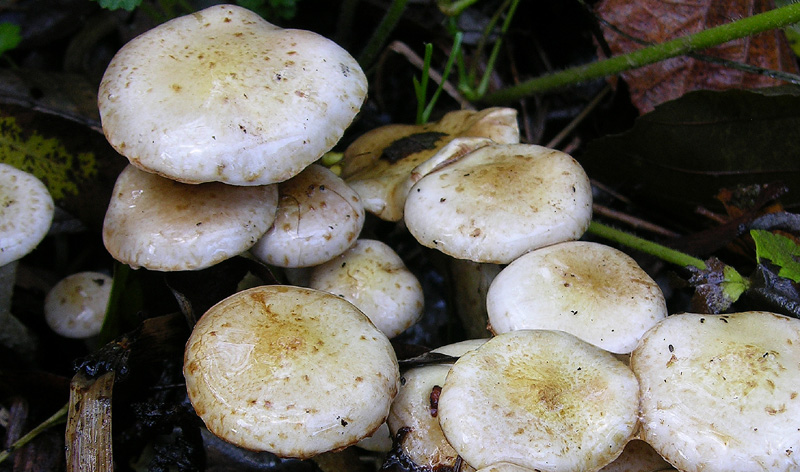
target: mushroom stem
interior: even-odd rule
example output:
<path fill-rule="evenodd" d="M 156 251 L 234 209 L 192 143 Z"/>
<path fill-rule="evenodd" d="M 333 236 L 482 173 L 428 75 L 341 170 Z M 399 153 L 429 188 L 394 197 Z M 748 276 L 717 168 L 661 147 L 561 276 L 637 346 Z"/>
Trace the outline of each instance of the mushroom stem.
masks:
<path fill-rule="evenodd" d="M 490 284 L 500 271 L 502 267 L 498 264 L 486 263 L 480 263 L 462 259 L 449 258 L 449 267 L 451 274 L 451 281 L 453 288 L 455 310 L 467 338 L 469 339 L 490 337 L 491 334 L 487 327 L 489 323 L 486 304 L 486 297 Z"/>
<path fill-rule="evenodd" d="M 17 353 L 26 357 L 34 352 L 36 348 L 36 342 L 34 337 L 25 325 L 11 313 L 11 302 L 16 276 L 17 261 L 13 261 L 0 267 L 0 345 L 4 346 Z"/>

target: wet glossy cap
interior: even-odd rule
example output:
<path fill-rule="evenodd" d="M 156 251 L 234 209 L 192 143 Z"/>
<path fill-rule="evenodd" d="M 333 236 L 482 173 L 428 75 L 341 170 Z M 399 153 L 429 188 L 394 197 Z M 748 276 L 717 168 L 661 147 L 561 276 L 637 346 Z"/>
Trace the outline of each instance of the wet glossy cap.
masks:
<path fill-rule="evenodd" d="M 135 268 L 142 267 L 152 270 L 165 271 L 193 270 L 205 268 L 247 251 L 270 227 L 275 217 L 278 198 L 277 185 L 242 187 L 213 183 L 193 185 L 181 183 L 148 173 L 129 165 L 118 176 L 103 224 L 103 240 L 108 251 L 117 260 Z"/>
<path fill-rule="evenodd" d="M 98 102 L 104 132 L 110 144 L 136 166 L 175 180 L 192 183 L 218 181 L 236 185 L 261 185 L 283 181 L 295 175 L 333 147 L 354 118 L 366 96 L 367 81 L 357 62 L 343 49 L 330 40 L 310 31 L 283 29 L 269 23 L 255 13 L 235 5 L 215 5 L 195 13 L 171 20 L 137 37 L 125 45 L 110 62 L 100 85 Z"/>
<path fill-rule="evenodd" d="M 631 366 L 641 383 L 641 437 L 669 462 L 681 471 L 800 471 L 800 426 L 800 320 L 766 312 L 741 312 L 727 315 L 678 314 L 669 316 L 649 331 L 631 355 Z"/>
<path fill-rule="evenodd" d="M 638 384 L 631 370 L 611 354 L 564 332 L 544 330 L 523 330 L 498 335 L 456 361 L 446 378 L 438 403 L 439 421 L 448 441 L 467 463 L 478 469 L 505 462 L 532 469 L 554 471 L 596 470 L 614 460 L 634 433 L 637 422 L 638 398 Z"/>
<path fill-rule="evenodd" d="M 104 319 L 112 285 L 112 278 L 107 274 L 90 271 L 86 271 L 69 275 L 54 285 L 48 292 L 45 298 L 44 307 L 45 320 L 50 328 L 61 336 L 80 339 L 92 337 L 100 333 Z"/>
<path fill-rule="evenodd" d="M 412 235 L 424 246 L 437 249 L 453 257 L 479 262 L 508 263 L 530 250 L 560 242 L 577 239 L 585 232 L 590 222 L 592 197 L 589 179 L 578 162 L 564 152 L 533 145 L 509 144 L 485 146 L 473 151 L 461 158 L 426 175 L 413 186 L 405 204 L 405 222 Z"/>
<path fill-rule="evenodd" d="M 630 353 L 646 330 L 668 315 L 663 293 L 653 279 L 629 256 L 615 248 L 592 242 L 570 241 L 538 249 L 521 256 L 501 271 L 493 281 L 487 294 L 486 304 L 492 331 L 499 333 L 522 329 L 549 329 L 565 331 L 613 353 Z"/>
<path fill-rule="evenodd" d="M 48 232 L 51 224 L 54 212 L 54 202 L 45 185 L 33 175 L 18 169 L 8 164 L 0 163 L 0 265 L 4 265 L 21 258 L 31 252 L 38 245 Z"/>
<path fill-rule="evenodd" d="M 353 305 L 339 297 L 323 292 L 291 286 L 260 286 L 240 292 L 216 304 L 198 321 L 186 345 L 184 371 L 189 397 L 196 411 L 210 431 L 229 442 L 251 450 L 268 451 L 282 457 L 308 458 L 320 453 L 343 448 L 373 434 L 385 420 L 399 384 L 398 364 L 389 340 Z"/>
<path fill-rule="evenodd" d="M 309 267 L 324 263 L 341 254 L 354 245 L 365 221 L 365 212 L 359 195 L 330 170 L 319 165 L 311 165 L 298 175 L 278 185 L 279 201 L 275 222 L 269 230 L 250 250 L 253 255 L 265 263 L 287 268 Z"/>
<path fill-rule="evenodd" d="M 402 219 L 406 196 L 413 184 L 438 165 L 446 161 L 456 159 L 473 150 L 492 143 L 519 143 L 519 133 L 516 109 L 495 107 L 478 111 L 468 110 L 459 110 L 448 113 L 438 121 L 421 125 L 391 124 L 371 130 L 358 138 L 345 150 L 342 166 L 342 176 L 362 197 L 366 209 L 383 220 L 398 221 Z"/>
<path fill-rule="evenodd" d="M 376 326 L 389 338 L 395 337 L 418 321 L 423 312 L 424 296 L 420 282 L 406 266 L 398 254 L 389 246 L 381 241 L 366 239 L 361 239 L 343 254 L 313 269 L 310 275 L 309 287 L 329 292 L 342 297 L 352 303 L 365 313 Z"/>

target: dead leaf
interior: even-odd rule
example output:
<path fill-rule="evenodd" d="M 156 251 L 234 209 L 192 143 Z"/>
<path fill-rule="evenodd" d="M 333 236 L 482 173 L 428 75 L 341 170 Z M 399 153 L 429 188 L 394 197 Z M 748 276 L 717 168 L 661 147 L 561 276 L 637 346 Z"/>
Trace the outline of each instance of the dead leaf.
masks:
<path fill-rule="evenodd" d="M 660 0 L 603 0 L 597 5 L 596 14 L 625 34 L 620 34 L 607 27 L 602 30 L 614 56 L 640 49 L 646 44 L 660 43 L 754 15 L 774 8 L 773 0 L 698 0 L 690 2 L 664 2 Z M 631 100 L 641 113 L 649 112 L 658 104 L 674 99 L 692 90 L 724 90 L 734 88 L 748 89 L 775 86 L 784 82 L 761 75 L 734 69 L 684 56 L 667 60 L 621 74 L 630 89 Z M 782 30 L 773 30 L 758 35 L 737 40 L 703 51 L 702 54 L 762 68 L 798 73 L 798 66 Z"/>

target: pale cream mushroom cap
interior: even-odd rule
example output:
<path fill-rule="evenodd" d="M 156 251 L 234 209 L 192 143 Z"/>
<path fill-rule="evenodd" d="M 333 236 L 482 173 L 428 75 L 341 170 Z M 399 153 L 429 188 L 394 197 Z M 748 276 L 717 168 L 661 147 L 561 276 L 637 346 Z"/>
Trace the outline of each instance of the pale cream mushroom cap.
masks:
<path fill-rule="evenodd" d="M 568 333 L 546 330 L 522 330 L 497 335 L 478 348 L 463 355 L 450 369 L 439 397 L 439 420 L 447 440 L 466 462 L 477 469 L 507 461 L 518 466 L 547 471 L 596 471 L 616 458 L 633 435 L 637 424 L 638 384 L 632 371 L 611 354 Z"/>
<path fill-rule="evenodd" d="M 406 459 L 424 470 L 438 470 L 438 468 L 453 468 L 459 455 L 446 440 L 437 417 L 433 415 L 431 409 L 431 398 L 432 390 L 443 385 L 452 363 L 444 363 L 420 366 L 412 368 L 402 374 L 400 390 L 391 407 L 387 423 L 391 432 L 399 441 L 400 450 Z M 477 348 L 487 341 L 484 339 L 464 341 L 440 347 L 431 352 L 457 357 Z"/>
<path fill-rule="evenodd" d="M 443 162 L 456 159 L 473 150 L 492 143 L 519 143 L 519 133 L 516 109 L 495 107 L 478 111 L 460 110 L 448 113 L 438 121 L 421 125 L 392 124 L 374 129 L 359 137 L 345 150 L 342 162 L 342 176 L 362 197 L 366 210 L 387 221 L 398 221 L 402 219 L 406 196 L 415 182 Z"/>
<path fill-rule="evenodd" d="M 171 20 L 135 38 L 118 51 L 108 66 L 100 85 L 98 103 L 104 132 L 110 144 L 136 166 L 172 179 L 192 183 L 218 181 L 236 185 L 261 185 L 280 182 L 295 175 L 333 147 L 359 111 L 367 92 L 367 80 L 357 62 L 343 49 L 331 41 L 313 32 L 278 28 L 251 11 L 232 5 L 217 5 Z"/>
<path fill-rule="evenodd" d="M 602 244 L 580 241 L 571 241 L 537 249 L 521 256 L 501 271 L 493 281 L 487 293 L 486 304 L 491 328 L 496 334 L 521 329 L 549 329 L 565 331 L 613 353 L 630 353 L 648 329 L 667 316 L 667 308 L 663 294 L 655 282 L 631 257 L 616 249 Z"/>
<path fill-rule="evenodd" d="M 86 271 L 72 274 L 62 279 L 49 290 L 45 298 L 44 305 L 45 321 L 54 332 L 64 337 L 80 339 L 90 338 L 100 333 L 105 316 L 112 285 L 112 278 L 107 274 L 91 271 Z"/>
<path fill-rule="evenodd" d="M 389 338 L 395 337 L 418 321 L 422 315 L 424 303 L 424 296 L 420 282 L 406 266 L 398 254 L 388 245 L 378 240 L 360 239 L 349 249 L 339 256 L 312 269 L 308 287 L 332 293 L 345 299 L 352 303 L 367 315 L 374 324 Z"/>
<path fill-rule="evenodd" d="M 800 320 L 766 312 L 742 312 L 726 315 L 680 314 L 669 316 L 649 331 L 631 355 L 631 365 L 641 384 L 641 437 L 669 462 L 681 471 L 735 471 L 739 472 L 760 471 L 786 472 L 800 470 L 800 326 Z"/>
<path fill-rule="evenodd" d="M 397 392 L 399 379 L 398 365 L 391 344 L 360 311 L 347 301 L 328 293 L 291 286 L 260 286 L 240 292 L 218 303 L 199 319 L 186 345 L 184 371 L 189 397 L 197 413 L 214 434 L 234 444 L 251 450 L 268 451 L 282 457 L 308 458 L 320 453 L 345 448 L 374 433 L 386 419 L 391 402 Z"/>
<path fill-rule="evenodd" d="M 184 184 L 145 172 L 128 165 L 117 178 L 103 224 L 103 240 L 108 251 L 115 259 L 134 268 L 143 267 L 151 270 L 166 271 L 193 270 L 205 268 L 247 251 L 270 227 L 274 219 L 278 201 L 277 185 L 239 187 L 218 183 Z"/>
<path fill-rule="evenodd" d="M 269 230 L 251 249 L 251 254 L 263 262 L 285 268 L 309 267 L 324 263 L 341 254 L 354 244 L 362 229 L 365 219 L 365 212 L 359 196 L 329 169 L 319 165 L 311 165 L 298 175 L 278 185 L 279 201 L 275 222 Z"/>
<path fill-rule="evenodd" d="M 412 187 L 405 204 L 405 222 L 412 235 L 424 246 L 437 249 L 454 257 L 478 262 L 509 263 L 528 251 L 563 241 L 578 239 L 588 227 L 591 217 L 592 196 L 589 180 L 581 166 L 571 157 L 563 152 L 534 145 L 511 144 L 486 146 L 471 152 L 453 163 L 427 174 Z"/>
<path fill-rule="evenodd" d="M 54 212 L 54 202 L 49 192 L 43 183 L 31 174 L 4 163 L 0 163 L 0 267 L 19 259 L 33 251 L 46 235 L 50 227 Z"/>

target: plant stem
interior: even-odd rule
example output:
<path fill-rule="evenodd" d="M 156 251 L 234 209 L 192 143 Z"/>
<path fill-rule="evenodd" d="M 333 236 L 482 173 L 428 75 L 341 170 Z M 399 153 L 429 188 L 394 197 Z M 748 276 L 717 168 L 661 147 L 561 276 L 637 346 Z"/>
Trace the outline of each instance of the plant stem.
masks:
<path fill-rule="evenodd" d="M 368 41 L 367 45 L 358 57 L 358 61 L 362 68 L 367 69 L 372 65 L 392 32 L 402 16 L 408 0 L 393 0 L 385 15 Z"/>
<path fill-rule="evenodd" d="M 69 402 L 50 417 L 13 443 L 9 448 L 0 452 L 0 464 L 4 461 L 15 451 L 24 446 L 45 430 L 51 427 L 62 423 L 66 421 L 69 404 Z"/>
<path fill-rule="evenodd" d="M 702 260 L 676 250 L 600 223 L 596 221 L 592 221 L 587 231 L 588 232 L 631 248 L 657 257 L 665 261 L 684 267 L 692 266 L 702 270 L 707 269 L 706 263 Z"/>
<path fill-rule="evenodd" d="M 800 22 L 800 2 L 792 4 L 676 39 L 603 60 L 535 78 L 484 96 L 482 100 L 489 104 L 498 104 L 511 102 L 532 95 L 619 73 L 692 52 L 708 48 L 750 35 Z"/>

